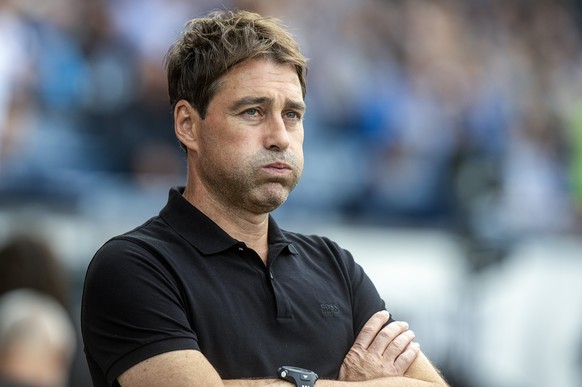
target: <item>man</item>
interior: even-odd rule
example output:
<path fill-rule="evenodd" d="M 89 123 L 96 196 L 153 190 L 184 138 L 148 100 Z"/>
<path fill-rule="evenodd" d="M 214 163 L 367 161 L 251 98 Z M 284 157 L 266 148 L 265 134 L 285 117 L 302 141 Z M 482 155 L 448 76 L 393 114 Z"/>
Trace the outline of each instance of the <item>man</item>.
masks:
<path fill-rule="evenodd" d="M 268 214 L 282 204 L 299 180 L 304 165 L 302 152 L 306 62 L 293 38 L 274 20 L 242 12 L 218 12 L 189 22 L 181 39 L 172 46 L 167 57 L 170 101 L 173 107 L 176 136 L 187 151 L 188 173 L 186 188 L 172 188 L 168 203 L 159 215 L 129 233 L 111 239 L 97 252 L 87 272 L 82 309 L 82 325 L 88 363 L 96 386 L 239 386 L 289 385 L 291 377 L 298 377 L 296 385 L 311 386 L 319 374 L 318 386 L 331 386 L 354 382 L 371 386 L 425 386 L 447 385 L 413 341 L 414 335 L 406 323 L 392 321 L 374 286 L 349 253 L 325 238 L 282 231 Z M 292 366 L 307 370 L 298 371 L 280 366 Z"/>

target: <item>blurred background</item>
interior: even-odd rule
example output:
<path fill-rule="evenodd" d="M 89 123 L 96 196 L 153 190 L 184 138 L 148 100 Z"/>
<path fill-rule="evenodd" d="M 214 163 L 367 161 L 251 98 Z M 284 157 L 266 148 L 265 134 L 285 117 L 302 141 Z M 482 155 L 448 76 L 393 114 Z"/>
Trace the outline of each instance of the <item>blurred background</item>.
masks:
<path fill-rule="evenodd" d="M 90 386 L 78 335 L 78 318 L 84 271 L 94 252 L 110 237 L 138 225 L 157 213 L 166 202 L 168 188 L 185 182 L 185 157 L 175 139 L 163 65 L 164 55 L 188 19 L 217 8 L 246 9 L 281 18 L 296 37 L 310 60 L 305 125 L 305 171 L 301 183 L 275 215 L 285 229 L 328 235 L 350 250 L 372 277 L 394 316 L 410 322 L 424 350 L 455 387 L 578 387 L 582 385 L 582 79 L 582 3 L 575 0 L 224 0 L 0 0 L 0 243 L 0 295 L 25 286 L 48 295 L 64 306 L 77 330 L 76 353 L 64 366 L 69 367 L 69 386 Z M 4 332 L 0 314 L 0 356 Z"/>

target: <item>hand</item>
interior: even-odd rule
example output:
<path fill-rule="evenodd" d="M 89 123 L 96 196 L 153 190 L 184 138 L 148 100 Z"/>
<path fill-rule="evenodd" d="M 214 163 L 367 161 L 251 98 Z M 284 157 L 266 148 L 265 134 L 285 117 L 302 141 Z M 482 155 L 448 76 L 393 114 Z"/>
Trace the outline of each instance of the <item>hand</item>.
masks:
<path fill-rule="evenodd" d="M 363 327 L 340 367 L 339 380 L 346 381 L 361 381 L 390 376 L 403 376 L 409 367 L 419 354 L 420 348 L 418 344 L 412 342 L 415 336 L 406 322 L 396 321 L 383 327 L 390 317 L 389 313 L 384 310 L 373 315 Z"/>

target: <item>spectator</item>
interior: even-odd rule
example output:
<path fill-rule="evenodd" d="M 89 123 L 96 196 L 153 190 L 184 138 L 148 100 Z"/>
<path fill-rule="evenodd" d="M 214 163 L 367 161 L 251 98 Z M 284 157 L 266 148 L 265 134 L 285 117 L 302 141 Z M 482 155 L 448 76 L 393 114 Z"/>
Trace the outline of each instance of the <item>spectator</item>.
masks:
<path fill-rule="evenodd" d="M 0 387 L 67 387 L 69 371 L 75 349 L 76 339 L 74 328 L 65 309 L 53 297 L 28 289 L 19 289 L 7 293 L 0 297 Z"/>
<path fill-rule="evenodd" d="M 64 307 L 68 307 L 68 288 L 67 277 L 63 268 L 49 245 L 44 240 L 30 236 L 19 235 L 12 238 L 0 249 L 0 295 L 19 288 L 28 288 L 48 295 L 56 300 Z"/>

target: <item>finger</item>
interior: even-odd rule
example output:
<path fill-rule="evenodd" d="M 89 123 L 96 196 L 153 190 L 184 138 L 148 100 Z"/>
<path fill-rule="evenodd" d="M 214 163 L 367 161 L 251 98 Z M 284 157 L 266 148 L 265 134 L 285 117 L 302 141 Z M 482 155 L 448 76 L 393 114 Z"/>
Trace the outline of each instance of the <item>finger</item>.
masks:
<path fill-rule="evenodd" d="M 389 320 L 390 314 L 386 311 L 381 311 L 374 314 L 365 324 L 356 338 L 353 345 L 355 347 L 361 347 L 367 349 L 374 340 L 376 336 L 381 329 L 384 324 Z"/>
<path fill-rule="evenodd" d="M 383 355 L 387 348 L 392 342 L 395 339 L 400 335 L 409 329 L 408 323 L 401 321 L 395 321 L 381 329 L 373 340 L 373 342 L 369 345 L 368 350 L 370 352 L 376 353 L 381 356 Z"/>
<path fill-rule="evenodd" d="M 404 351 L 408 346 L 413 341 L 415 337 L 415 333 L 411 330 L 406 330 L 399 334 L 390 342 L 386 348 L 384 353 L 384 357 L 391 359 L 393 361 L 404 352 Z"/>
<path fill-rule="evenodd" d="M 415 342 L 411 342 L 396 360 L 394 363 L 394 367 L 396 371 L 397 371 L 399 375 L 404 375 L 404 374 L 420 353 L 420 345 Z"/>

